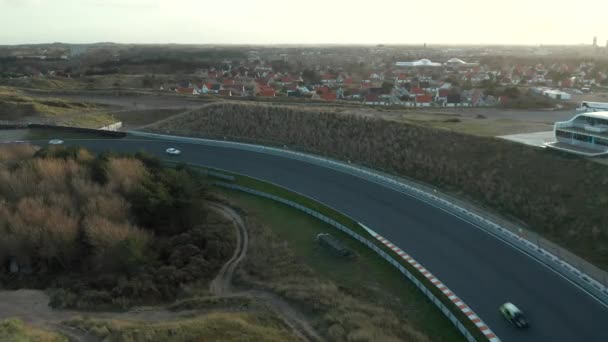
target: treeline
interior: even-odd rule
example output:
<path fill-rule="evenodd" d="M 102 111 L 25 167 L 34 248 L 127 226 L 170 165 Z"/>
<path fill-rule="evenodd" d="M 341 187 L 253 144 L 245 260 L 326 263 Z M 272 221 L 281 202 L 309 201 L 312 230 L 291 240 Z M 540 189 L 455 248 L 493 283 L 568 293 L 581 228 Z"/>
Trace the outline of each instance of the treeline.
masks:
<path fill-rule="evenodd" d="M 74 148 L 58 148 L 38 150 L 30 145 L 0 146 L 0 286 L 15 288 L 30 286 L 41 288 L 56 288 L 52 301 L 53 306 L 91 308 L 106 305 L 123 307 L 138 303 L 174 299 L 183 284 L 210 278 L 230 254 L 233 242 L 218 233 L 218 223 L 208 222 L 204 199 L 207 187 L 199 174 L 185 168 L 164 168 L 157 159 L 140 154 L 134 156 L 104 155 L 94 156 L 84 149 Z"/>
<path fill-rule="evenodd" d="M 175 117 L 150 128 L 150 131 L 180 133 L 193 136 L 236 139 L 284 145 L 359 163 L 396 174 L 404 175 L 465 196 L 524 222 L 533 230 L 566 247 L 599 266 L 608 269 L 608 216 L 605 209 L 608 204 L 608 167 L 587 160 L 551 151 L 534 148 L 494 138 L 480 137 L 366 117 L 281 106 L 270 106 L 230 103 L 208 105 L 199 111 Z"/>

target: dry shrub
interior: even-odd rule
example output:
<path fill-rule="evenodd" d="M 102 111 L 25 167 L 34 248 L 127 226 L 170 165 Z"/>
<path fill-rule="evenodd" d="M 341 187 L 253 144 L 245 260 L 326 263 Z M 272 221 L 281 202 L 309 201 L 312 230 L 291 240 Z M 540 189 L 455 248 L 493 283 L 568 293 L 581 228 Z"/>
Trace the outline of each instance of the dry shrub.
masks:
<path fill-rule="evenodd" d="M 79 213 L 78 207 L 73 198 L 69 193 L 57 193 L 53 193 L 45 194 L 44 197 L 45 202 L 56 209 L 70 214 L 78 217 Z"/>
<path fill-rule="evenodd" d="M 99 194 L 95 196 L 88 197 L 88 201 L 84 209 L 85 216 L 89 217 L 96 216 L 100 216 L 117 223 L 127 221 L 129 217 L 129 203 L 122 197 L 111 194 Z"/>
<path fill-rule="evenodd" d="M 131 240 L 146 245 L 149 241 L 151 237 L 149 233 L 139 228 L 126 223 L 116 223 L 100 216 L 93 216 L 85 219 L 84 226 L 85 235 L 88 242 L 99 254 L 109 249 L 126 240 Z"/>
<path fill-rule="evenodd" d="M 20 143 L 18 144 L 4 144 L 0 145 L 0 162 L 12 161 L 21 160 L 32 157 L 39 149 L 39 147 L 29 144 L 24 144 Z"/>
<path fill-rule="evenodd" d="M 41 178 L 55 182 L 64 184 L 66 178 L 71 177 L 78 174 L 82 167 L 75 161 L 71 159 L 45 158 L 38 158 L 31 161 L 34 169 Z"/>
<path fill-rule="evenodd" d="M 94 198 L 108 192 L 103 188 L 97 184 L 87 179 L 79 178 L 73 178 L 70 182 L 71 187 L 73 191 L 73 194 L 76 200 L 82 203 L 86 203 L 89 198 Z"/>
<path fill-rule="evenodd" d="M 34 195 L 39 192 L 37 186 L 39 178 L 34 171 L 31 164 L 26 163 L 21 165 L 15 170 L 11 172 L 0 167 L 0 194 L 4 195 L 7 199 L 15 202 L 22 197 Z"/>
<path fill-rule="evenodd" d="M 151 239 L 151 235 L 145 231 L 126 223 L 116 223 L 99 216 L 94 216 L 85 219 L 84 226 L 85 237 L 93 252 L 93 268 L 97 270 L 107 271 L 115 273 L 132 274 L 138 270 L 147 257 L 146 252 L 149 243 Z"/>
<path fill-rule="evenodd" d="M 48 193 L 68 191 L 68 180 L 75 178 L 84 178 L 86 170 L 75 161 L 70 159 L 66 160 L 62 159 L 40 158 L 29 161 L 21 167 L 22 171 L 29 173 L 34 173 L 28 178 L 34 178 L 36 183 L 36 193 L 48 194 Z M 29 190 L 25 195 L 34 195 Z"/>
<path fill-rule="evenodd" d="M 77 217 L 71 216 L 66 212 L 60 208 L 46 205 L 41 197 L 28 197 L 19 201 L 16 207 L 15 211 L 7 225 L 7 235 L 12 235 L 24 245 L 29 246 L 32 250 L 36 252 L 37 256 L 49 262 L 58 261 L 65 267 L 71 262 L 79 246 L 78 242 L 79 232 L 79 221 Z"/>
<path fill-rule="evenodd" d="M 148 176 L 148 172 L 142 162 L 139 160 L 131 158 L 113 158 L 108 161 L 107 174 L 108 172 L 108 188 L 115 190 L 119 190 L 124 192 L 128 192 L 143 179 Z"/>
<path fill-rule="evenodd" d="M 95 159 L 95 156 L 87 150 L 83 148 L 80 148 L 76 153 L 76 160 L 79 162 L 87 162 L 92 160 Z"/>
<path fill-rule="evenodd" d="M 12 176 L 10 171 L 6 169 L 1 165 L 0 166 L 0 195 L 2 195 L 6 196 L 13 192 L 12 187 Z"/>

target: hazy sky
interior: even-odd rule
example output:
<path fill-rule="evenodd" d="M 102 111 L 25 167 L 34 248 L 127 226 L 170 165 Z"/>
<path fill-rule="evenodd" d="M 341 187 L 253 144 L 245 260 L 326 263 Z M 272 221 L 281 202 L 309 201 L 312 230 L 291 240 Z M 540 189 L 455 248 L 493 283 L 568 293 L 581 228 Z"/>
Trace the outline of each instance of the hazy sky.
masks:
<path fill-rule="evenodd" d="M 51 42 L 84 43 L 107 41 L 126 43 L 218 43 L 237 44 L 314 43 L 407 44 L 432 43 L 515 44 L 590 44 L 593 36 L 598 36 L 598 44 L 604 47 L 608 38 L 608 0 L 371 0 L 124 0 L 0 0 L 0 44 L 44 43 Z"/>

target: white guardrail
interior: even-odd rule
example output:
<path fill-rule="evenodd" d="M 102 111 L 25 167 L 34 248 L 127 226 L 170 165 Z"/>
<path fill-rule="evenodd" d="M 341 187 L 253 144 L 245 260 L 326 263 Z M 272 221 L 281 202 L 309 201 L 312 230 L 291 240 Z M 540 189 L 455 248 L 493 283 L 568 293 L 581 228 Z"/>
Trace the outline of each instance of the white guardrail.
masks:
<path fill-rule="evenodd" d="M 452 323 L 469 342 L 475 342 L 476 340 L 472 334 L 442 301 L 415 276 L 399 262 L 372 242 L 338 222 L 316 211 L 299 204 L 271 194 L 231 183 L 221 181 L 217 181 L 212 184 L 226 188 L 244 192 L 276 201 L 297 209 L 322 221 L 334 227 L 352 237 L 371 249 L 390 264 L 396 268 L 406 277 L 423 293 L 427 296 Z M 449 300 L 471 320 L 490 342 L 500 342 L 500 340 L 478 316 L 452 292 L 426 269 L 412 258 L 404 252 L 366 226 L 359 224 L 374 237 L 392 250 L 403 259 L 415 268 L 421 274 L 431 281 Z"/>
<path fill-rule="evenodd" d="M 416 187 L 406 184 L 402 180 L 361 166 L 357 166 L 334 160 L 309 154 L 278 148 L 242 143 L 207 139 L 182 137 L 141 132 L 129 131 L 130 135 L 150 138 L 184 142 L 229 148 L 233 148 L 281 156 L 316 164 L 334 169 L 367 179 L 412 196 L 427 203 L 442 209 L 469 222 L 545 264 L 583 289 L 588 293 L 606 305 L 608 305 L 608 288 L 598 281 L 570 264 L 563 259 L 519 235 L 477 214 L 437 196 Z"/>

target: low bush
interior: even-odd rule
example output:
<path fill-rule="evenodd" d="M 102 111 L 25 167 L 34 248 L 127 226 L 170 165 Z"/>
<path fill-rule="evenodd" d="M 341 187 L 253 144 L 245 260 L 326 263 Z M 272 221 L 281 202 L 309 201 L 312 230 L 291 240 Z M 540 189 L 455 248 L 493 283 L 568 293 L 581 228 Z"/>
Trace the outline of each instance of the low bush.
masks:
<path fill-rule="evenodd" d="M 50 332 L 30 327 L 25 324 L 20 320 L 16 319 L 7 319 L 9 320 L 0 321 L 0 341 L 15 342 L 24 342 L 28 341 L 45 342 L 68 342 L 69 339 L 57 333 Z"/>

